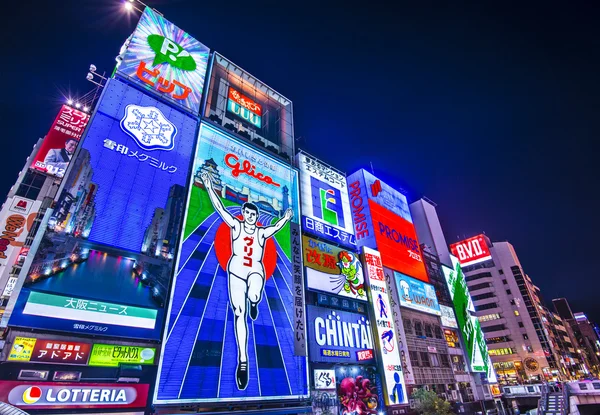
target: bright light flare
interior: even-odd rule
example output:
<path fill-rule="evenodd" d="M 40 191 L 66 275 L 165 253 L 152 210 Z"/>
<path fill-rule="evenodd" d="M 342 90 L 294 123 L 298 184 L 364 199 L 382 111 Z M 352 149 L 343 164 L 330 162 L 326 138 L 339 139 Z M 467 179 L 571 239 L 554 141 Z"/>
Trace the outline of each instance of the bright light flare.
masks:
<path fill-rule="evenodd" d="M 76 108 L 80 108 L 81 106 L 81 104 L 80 103 L 76 103 L 75 106 Z"/>
<path fill-rule="evenodd" d="M 125 10 L 127 11 L 131 11 L 133 10 L 133 6 L 131 2 L 125 2 L 124 5 Z"/>
<path fill-rule="evenodd" d="M 67 102 L 68 105 L 73 105 L 73 100 L 72 99 L 68 99 Z"/>

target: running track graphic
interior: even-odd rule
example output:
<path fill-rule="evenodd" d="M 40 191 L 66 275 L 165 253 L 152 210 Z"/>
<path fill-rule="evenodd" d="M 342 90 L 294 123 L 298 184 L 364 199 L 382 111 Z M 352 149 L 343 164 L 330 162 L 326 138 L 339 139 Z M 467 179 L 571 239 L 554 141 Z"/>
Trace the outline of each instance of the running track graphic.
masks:
<path fill-rule="evenodd" d="M 216 212 L 203 221 L 181 246 L 180 259 L 171 305 L 169 325 L 167 330 L 157 395 L 157 400 L 201 400 L 279 397 L 289 397 L 307 394 L 306 359 L 294 355 L 293 304 L 291 263 L 274 237 L 278 257 L 275 272 L 266 283 L 257 320 L 248 319 L 249 384 L 246 390 L 238 391 L 235 381 L 235 372 L 237 364 L 237 350 L 233 325 L 233 314 L 229 304 L 228 294 L 227 273 L 219 266 L 214 248 L 215 234 L 222 221 Z M 263 213 L 258 220 L 264 224 L 270 224 L 274 216 Z M 228 207 L 228 211 L 234 215 L 240 215 L 240 207 Z"/>

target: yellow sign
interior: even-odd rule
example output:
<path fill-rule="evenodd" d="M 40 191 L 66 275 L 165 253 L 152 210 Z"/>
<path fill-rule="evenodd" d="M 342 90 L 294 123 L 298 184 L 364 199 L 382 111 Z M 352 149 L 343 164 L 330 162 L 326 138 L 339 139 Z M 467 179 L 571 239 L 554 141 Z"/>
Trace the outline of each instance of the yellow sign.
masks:
<path fill-rule="evenodd" d="M 14 361 L 29 361 L 32 355 L 33 350 L 36 343 L 37 338 L 16 337 L 13 343 L 12 348 L 9 355 L 7 360 Z"/>
<path fill-rule="evenodd" d="M 88 365 L 91 366 L 118 367 L 120 363 L 131 364 L 154 364 L 155 355 L 156 349 L 154 348 L 123 345 L 94 344 Z"/>

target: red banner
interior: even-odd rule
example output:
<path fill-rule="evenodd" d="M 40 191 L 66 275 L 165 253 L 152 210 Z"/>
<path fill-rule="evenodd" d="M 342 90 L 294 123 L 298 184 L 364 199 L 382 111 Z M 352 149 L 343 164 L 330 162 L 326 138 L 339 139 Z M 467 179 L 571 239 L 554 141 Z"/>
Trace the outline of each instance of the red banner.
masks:
<path fill-rule="evenodd" d="M 491 255 L 484 235 L 481 234 L 450 245 L 452 254 L 457 257 L 462 266 L 467 266 L 476 264 L 491 259 Z"/>
<path fill-rule="evenodd" d="M 35 362 L 61 363 L 86 365 L 90 356 L 91 345 L 87 343 L 58 341 L 56 340 L 44 340 L 38 339 L 34 348 L 30 361 Z"/>
<path fill-rule="evenodd" d="M 58 177 L 63 177 L 66 169 L 88 122 L 90 117 L 89 114 L 77 110 L 64 104 L 50 130 L 46 136 L 36 156 L 32 161 L 31 168 Z"/>
<path fill-rule="evenodd" d="M 373 223 L 376 243 L 384 266 L 425 282 L 430 282 L 423 262 L 422 254 L 413 224 L 392 212 L 369 200 L 369 205 Z"/>

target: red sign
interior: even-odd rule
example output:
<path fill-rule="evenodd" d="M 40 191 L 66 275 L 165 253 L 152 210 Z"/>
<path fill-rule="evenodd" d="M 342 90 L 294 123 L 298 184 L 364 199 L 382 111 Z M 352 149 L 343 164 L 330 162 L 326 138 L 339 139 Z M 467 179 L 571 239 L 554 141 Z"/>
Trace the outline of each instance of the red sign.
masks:
<path fill-rule="evenodd" d="M 45 382 L 0 381 L 0 402 L 7 402 L 25 410 L 53 409 L 98 408 L 143 408 L 147 404 L 149 384 L 113 383 L 79 383 Z"/>
<path fill-rule="evenodd" d="M 44 340 L 38 339 L 35 345 L 30 361 L 35 362 L 63 363 L 68 364 L 77 364 L 86 365 L 90 354 L 91 345 L 87 343 L 58 341 L 56 340 Z"/>
<path fill-rule="evenodd" d="M 40 149 L 32 162 L 31 168 L 58 177 L 63 177 L 66 169 L 88 122 L 90 117 L 89 114 L 79 111 L 66 105 L 63 105 L 56 119 L 41 145 Z"/>
<path fill-rule="evenodd" d="M 430 282 L 423 262 L 420 247 L 413 224 L 369 199 L 369 206 L 373 223 L 376 243 L 384 266 L 425 282 Z"/>
<path fill-rule="evenodd" d="M 224 161 L 227 166 L 232 169 L 231 175 L 237 178 L 240 174 L 244 174 L 254 178 L 267 184 L 272 185 L 276 187 L 280 187 L 280 184 L 273 181 L 272 177 L 271 177 L 260 172 L 255 172 L 256 166 L 252 164 L 249 160 L 244 160 L 243 159 L 241 163 L 238 156 L 232 153 L 228 153 L 225 157 Z"/>
<path fill-rule="evenodd" d="M 458 258 L 461 265 L 466 266 L 473 265 L 491 259 L 491 255 L 484 234 L 478 235 L 451 245 L 450 246 L 452 254 Z"/>
<path fill-rule="evenodd" d="M 229 99 L 230 99 L 238 104 L 242 107 L 247 109 L 257 115 L 262 117 L 262 109 L 261 105 L 255 102 L 249 98 L 230 87 L 229 90 Z"/>
<path fill-rule="evenodd" d="M 374 355 L 373 350 L 369 349 L 365 350 L 364 350 L 356 352 L 358 361 L 370 360 L 374 359 Z"/>

